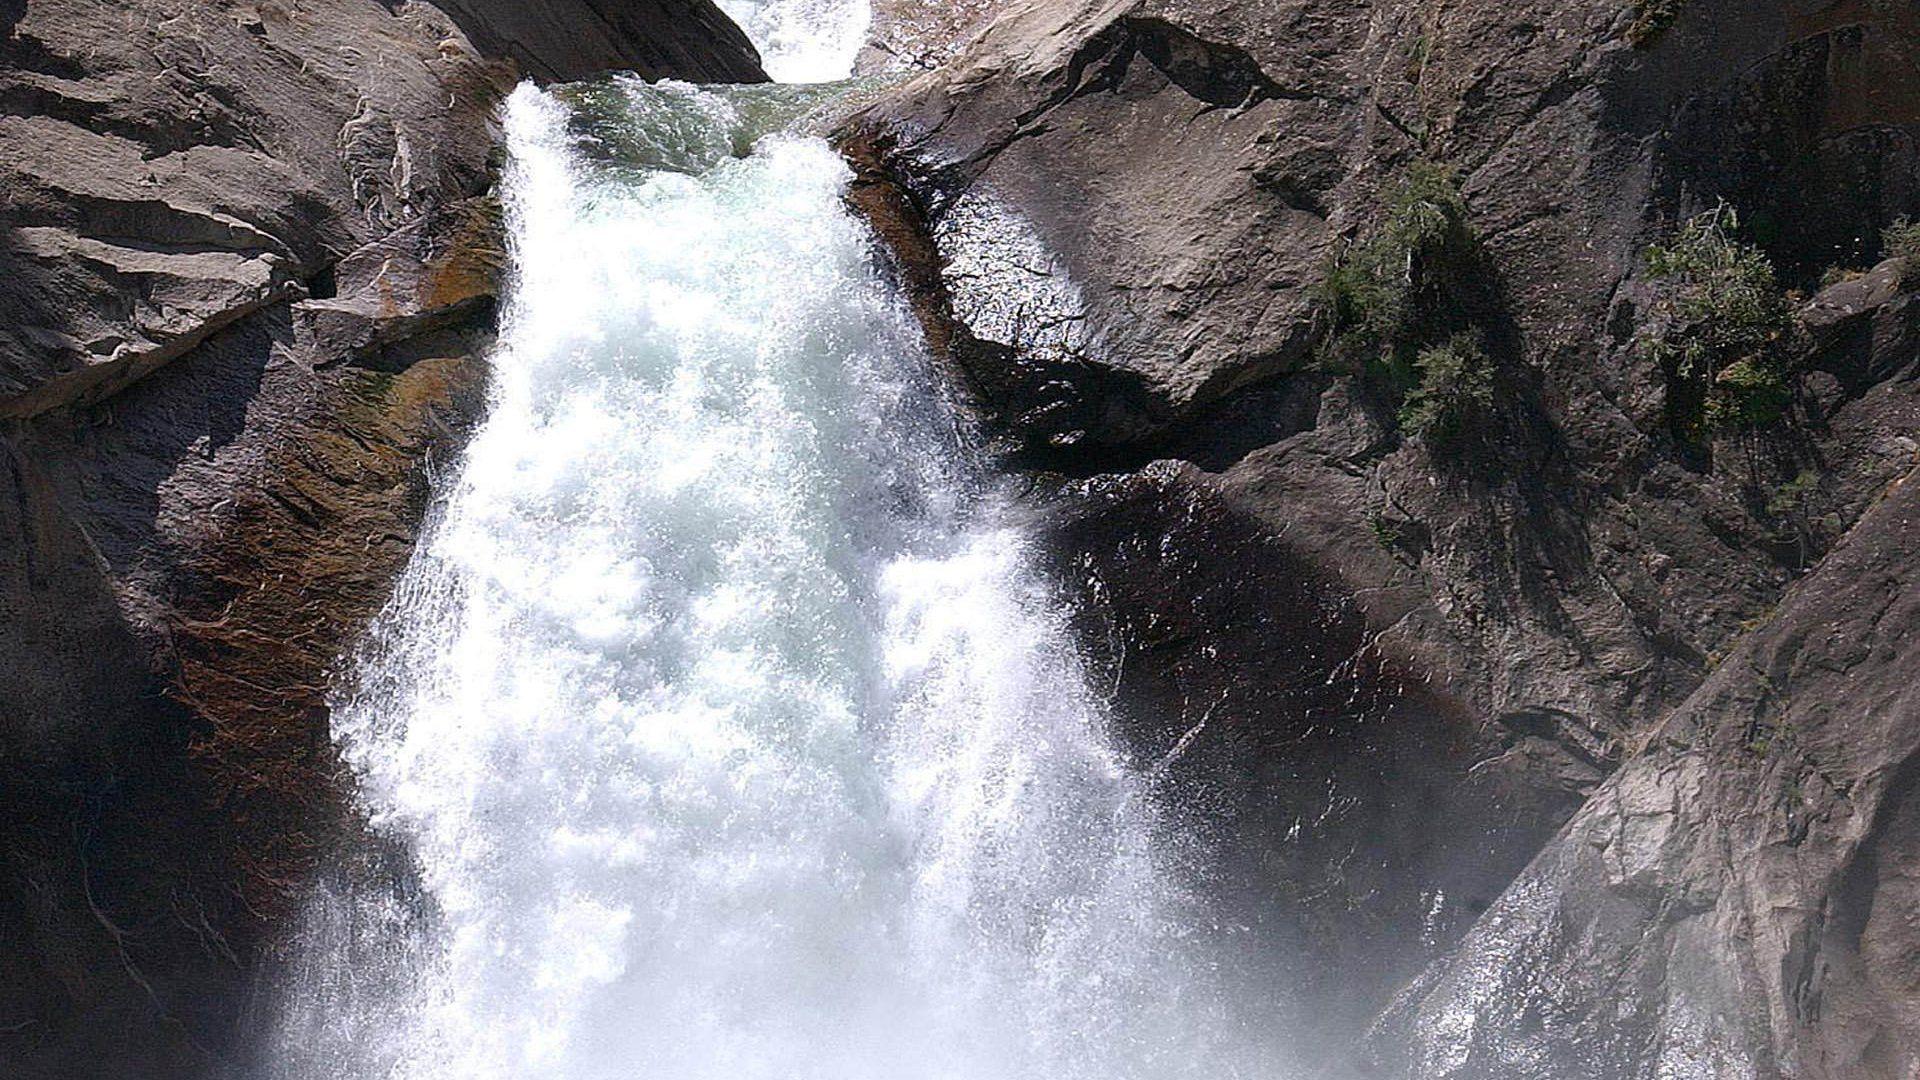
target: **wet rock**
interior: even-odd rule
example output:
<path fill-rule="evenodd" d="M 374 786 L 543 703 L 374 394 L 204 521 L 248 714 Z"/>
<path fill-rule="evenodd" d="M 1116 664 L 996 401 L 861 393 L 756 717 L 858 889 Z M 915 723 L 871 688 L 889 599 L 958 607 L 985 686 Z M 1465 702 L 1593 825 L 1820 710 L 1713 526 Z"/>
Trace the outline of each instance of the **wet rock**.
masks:
<path fill-rule="evenodd" d="M 1244 928 L 1239 948 L 1261 952 L 1302 1058 L 1311 1061 L 1368 1021 L 1379 1003 L 1442 951 L 1490 904 L 1603 773 L 1554 750 L 1551 727 L 1515 724 L 1501 732 L 1484 726 L 1379 651 L 1351 594 L 1228 499 L 1213 477 L 1170 461 L 1131 475 L 1070 483 L 1050 501 L 1042 530 L 1055 579 L 1084 599 L 1076 611 L 1096 685 L 1112 687 L 1117 732 L 1182 832 L 1204 844 L 1207 888 L 1222 924 Z M 1541 781 L 1542 769 L 1575 769 L 1564 787 Z"/>
<path fill-rule="evenodd" d="M 930 332 L 1018 464 L 1112 485 L 1179 461 L 1246 527 L 1284 548 L 1364 625 L 1369 651 L 1453 715 L 1471 768 L 1504 770 L 1550 827 L 1585 798 L 1629 799 L 1620 865 L 1655 865 L 1688 839 L 1646 806 L 1694 798 L 1698 767 L 1635 780 L 1625 792 L 1599 786 L 1715 674 L 1914 463 L 1913 303 L 1894 264 L 1822 291 L 1800 309 L 1792 349 L 1803 374 L 1793 425 L 1701 447 L 1680 444 L 1667 421 L 1663 377 L 1638 340 L 1655 293 L 1642 254 L 1678 220 L 1730 200 L 1790 286 L 1810 289 L 1830 268 L 1871 264 L 1882 225 L 1919 209 L 1911 154 L 1920 141 L 1920 90 L 1904 57 L 1920 29 L 1899 4 L 1760 5 L 1694 0 L 1654 27 L 1635 4 L 1509 2 L 1447 6 L 1270 0 L 1212 6 L 1172 0 L 1058 0 L 1008 9 L 944 67 L 907 84 L 843 131 L 862 178 L 855 201 L 874 214 Z M 1401 429 L 1401 391 L 1324 351 L 1328 265 L 1381 228 L 1388 194 L 1423 161 L 1456 176 L 1474 249 L 1443 317 L 1475 327 L 1498 375 L 1494 408 L 1473 433 L 1473 452 L 1449 456 Z M 1479 1003 L 1469 1076 L 1588 1075 L 1537 1047 L 1569 980 L 1618 980 L 1621 1018 L 1595 1039 L 1648 1044 L 1683 1026 L 1723 1033 L 1722 1012 L 1755 1022 L 1758 986 L 1711 958 L 1737 926 L 1698 919 L 1670 967 L 1638 967 L 1612 945 L 1586 947 L 1562 919 L 1520 953 L 1490 944 L 1443 970 L 1456 997 L 1430 994 L 1432 1030 L 1460 1016 L 1471 986 L 1505 987 Z M 1541 873 L 1542 860 L 1475 929 L 1565 903 L 1587 880 Z M 1805 1034 L 1775 1018 L 1718 1060 L 1799 1044 Z M 1294 751 L 1249 745 L 1246 799 L 1283 797 L 1259 772 Z M 1533 856 L 1539 833 L 1515 827 L 1488 849 L 1503 873 Z M 1217 539 L 1122 515 L 1143 544 L 1181 536 L 1203 558 Z M 1667 1057 L 1675 1075 L 1721 1075 L 1703 1042 Z M 1649 894 L 1685 909 L 1700 885 L 1680 872 Z M 1243 653 L 1214 683 L 1259 680 L 1260 659 Z M 1386 769 L 1400 748 L 1385 739 L 1349 748 Z M 1248 819 L 1249 843 L 1287 852 L 1283 833 Z M 1434 1055 L 1400 1064 L 1420 1076 L 1453 1060 L 1436 1034 Z M 1165 646 L 1198 671 L 1207 654 L 1175 638 Z M 1698 796 L 1732 814 L 1732 784 Z M 1851 1075 L 1898 1076 L 1897 1055 Z M 1298 767 L 1331 777 L 1340 767 L 1308 754 Z"/>
<path fill-rule="evenodd" d="M 485 55 L 512 59 L 529 77 L 568 82 L 610 71 L 632 71 L 648 79 L 673 78 L 702 83 L 765 82 L 758 54 L 747 38 L 710 0 L 647 0 L 637 3 L 614 0 L 442 0 L 438 5 Z"/>
<path fill-rule="evenodd" d="M 0 960 L 0 1055 L 17 1076 L 198 1075 L 245 1059 L 248 982 L 311 866 L 352 826 L 339 799 L 343 786 L 326 725 L 330 670 L 405 563 L 429 496 L 430 462 L 451 455 L 483 392 L 482 325 L 396 375 L 346 366 L 315 372 L 280 309 L 239 322 L 120 396 L 71 417 L 15 427 L 8 438 L 0 617 L 25 631 L 0 644 L 0 675 L 15 690 L 0 707 L 7 874 L 0 910 L 20 943 Z"/>
<path fill-rule="evenodd" d="M 427 511 L 431 471 L 448 463 L 481 403 L 504 241 L 491 187 L 496 107 L 521 76 L 572 77 L 614 66 L 700 79 L 763 79 L 746 40 L 703 0 L 618 5 L 454 3 L 39 0 L 0 7 L 0 579 L 0 938 L 0 1073 L 21 1078 L 248 1075 L 253 985 L 310 870 L 354 827 L 326 723 L 333 664 L 386 599 Z"/>
<path fill-rule="evenodd" d="M 867 40 L 856 61 L 857 75 L 914 70 L 932 70 L 953 59 L 965 43 L 1009 5 L 1005 0 L 878 0 L 871 4 L 872 17 Z"/>

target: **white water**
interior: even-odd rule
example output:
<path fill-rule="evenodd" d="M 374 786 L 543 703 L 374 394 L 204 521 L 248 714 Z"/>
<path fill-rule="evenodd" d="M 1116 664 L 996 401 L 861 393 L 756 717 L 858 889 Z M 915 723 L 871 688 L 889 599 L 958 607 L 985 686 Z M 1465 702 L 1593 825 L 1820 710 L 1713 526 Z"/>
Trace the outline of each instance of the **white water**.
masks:
<path fill-rule="evenodd" d="M 844 79 L 850 74 L 872 21 L 870 0 L 718 0 L 722 10 L 745 30 L 760 52 L 764 69 L 775 81 L 786 83 L 817 83 Z"/>
<path fill-rule="evenodd" d="M 849 171 L 824 142 L 774 134 L 737 159 L 750 119 L 795 108 L 785 89 L 717 92 L 630 82 L 579 94 L 574 107 L 525 87 L 508 104 L 509 204 L 518 276 L 497 354 L 493 405 L 335 720 L 371 818 L 418 869 L 420 895 L 351 873 L 317 899 L 272 1074 L 299 1079 L 982 1080 L 1274 1076 L 1273 1062 L 1215 969 L 1222 943 L 1181 883 L 1180 846 L 1159 821 L 1145 785 L 1115 754 L 1062 615 L 937 392 L 913 321 L 875 271 L 866 235 L 841 204 Z"/>

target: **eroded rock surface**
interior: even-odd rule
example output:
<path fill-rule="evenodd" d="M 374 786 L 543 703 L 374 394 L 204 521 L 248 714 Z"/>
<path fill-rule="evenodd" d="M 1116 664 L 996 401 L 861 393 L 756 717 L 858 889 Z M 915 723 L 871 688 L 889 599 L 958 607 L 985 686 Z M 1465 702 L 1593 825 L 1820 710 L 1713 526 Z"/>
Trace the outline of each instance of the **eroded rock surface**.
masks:
<path fill-rule="evenodd" d="M 1072 482 L 1049 501 L 1043 534 L 1056 578 L 1075 591 L 1096 685 L 1112 688 L 1119 734 L 1185 834 L 1202 840 L 1218 919 L 1243 929 L 1244 947 L 1264 953 L 1274 984 L 1264 991 L 1290 1011 L 1289 1034 L 1305 1047 L 1366 1025 L 1377 1005 L 1458 937 L 1578 804 L 1577 788 L 1599 781 L 1601 761 L 1572 761 L 1562 787 L 1535 782 L 1536 737 L 1501 737 L 1374 648 L 1358 606 L 1339 582 L 1326 578 L 1193 466 L 1162 463 L 1137 473 Z"/>
<path fill-rule="evenodd" d="M 1010 6 L 945 67 L 906 85 L 843 132 L 862 177 L 853 198 L 879 222 L 935 345 L 966 381 L 1017 463 L 1108 487 L 1161 476 L 1170 501 L 1210 499 L 1365 628 L 1351 640 L 1237 608 L 1221 616 L 1249 641 L 1207 685 L 1258 681 L 1262 656 L 1290 656 L 1303 632 L 1348 663 L 1397 672 L 1409 711 L 1443 717 L 1376 741 L 1360 708 L 1338 754 L 1287 746 L 1299 708 L 1244 709 L 1246 798 L 1316 815 L 1343 805 L 1274 779 L 1289 768 L 1333 786 L 1353 755 L 1392 776 L 1407 745 L 1431 747 L 1428 776 L 1469 776 L 1507 794 L 1474 813 L 1428 814 L 1410 833 L 1447 852 L 1484 837 L 1489 878 L 1512 872 L 1581 800 L 1654 790 L 1642 764 L 1601 785 L 1761 627 L 1818 636 L 1818 614 L 1788 615 L 1783 598 L 1916 462 L 1912 275 L 1897 261 L 1821 290 L 1823 274 L 1873 265 L 1883 225 L 1919 209 L 1920 92 L 1912 59 L 1920 28 L 1909 6 L 1866 3 L 1348 3 L 1341 0 L 1049 0 Z M 1379 230 L 1394 188 L 1429 165 L 1456 177 L 1474 254 L 1452 292 L 1498 370 L 1498 401 L 1455 455 L 1405 433 L 1377 379 L 1330 358 L 1324 282 L 1334 261 Z M 1686 969 L 1644 968 L 1628 948 L 1634 923 L 1560 919 L 1522 954 L 1488 945 L 1438 975 L 1458 994 L 1485 984 L 1464 1076 L 1586 1076 L 1562 1058 L 1487 1050 L 1556 1024 L 1557 992 L 1542 973 L 1585 965 L 1590 994 L 1567 998 L 1593 1040 L 1644 1041 L 1684 1020 L 1724 1039 L 1714 1008 L 1755 1028 L 1725 1051 L 1793 1076 L 1821 1038 L 1769 1012 L 1761 982 L 1721 985 L 1732 964 L 1680 945 Z M 1657 292 L 1642 255 L 1648 244 L 1724 198 L 1795 289 L 1791 352 L 1804 371 L 1791 425 L 1699 446 L 1676 437 L 1665 410 L 1663 376 L 1640 343 Z M 1108 558 L 1142 547 L 1171 569 L 1205 558 L 1220 538 L 1147 517 L 1098 539 Z M 1389 1075 L 1444 1075 L 1454 998 L 1430 988 L 1420 999 L 1424 1058 L 1375 1057 Z M 1415 912 L 1382 891 L 1362 896 L 1334 921 L 1329 943 L 1372 920 L 1385 941 L 1417 938 Z M 1534 868 L 1478 924 L 1550 907 L 1590 880 Z M 1488 885 L 1473 884 L 1440 905 L 1438 952 L 1473 921 Z M 1303 854 L 1295 836 L 1249 817 L 1250 843 L 1272 846 L 1278 883 Z M 1201 635 L 1163 642 L 1166 670 L 1200 672 L 1215 641 Z M 1712 821 L 1737 819 L 1747 791 L 1734 782 L 1698 794 Z M 1884 1049 L 1830 1075 L 1902 1076 L 1900 1050 Z M 1872 755 L 1847 759 L 1835 783 L 1878 783 Z M 1656 1071 L 1655 1057 L 1622 1053 L 1619 1075 L 1742 1075 Z M 1913 726 L 1912 709 L 1890 699 L 1865 723 Z M 1369 786 L 1386 817 L 1419 795 Z M 1604 1015 L 1596 986 L 1623 978 L 1619 1014 Z M 1605 944 L 1578 939 L 1587 925 L 1629 927 Z M 1826 739 L 1849 739 L 1845 717 L 1820 713 Z M 1799 894 L 1756 884 L 1751 895 L 1800 905 Z M 1326 947 L 1323 964 L 1352 964 L 1353 949 Z M 1676 871 L 1674 905 L 1699 883 Z"/>
<path fill-rule="evenodd" d="M 1010 4 L 1007 0 L 873 0 L 867 41 L 857 58 L 856 74 L 935 69 L 955 58 L 965 44 Z"/>
<path fill-rule="evenodd" d="M 491 189 L 497 105 L 521 76 L 574 77 L 611 67 L 710 80 L 765 78 L 747 41 L 706 1 L 392 4 L 372 0 L 34 0 L 0 7 L 0 679 L 0 1074 L 12 1077 L 179 1077 L 236 1073 L 247 1064 L 254 975 L 311 866 L 353 827 L 325 718 L 332 665 L 385 600 L 427 510 L 430 469 L 449 460 L 481 403 L 504 240 Z"/>
<path fill-rule="evenodd" d="M 444 0 L 437 4 L 484 54 L 512 59 L 527 75 L 548 80 L 578 80 L 609 71 L 630 71 L 649 79 L 674 78 L 700 83 L 765 82 L 756 51 L 743 32 L 708 0 Z"/>
<path fill-rule="evenodd" d="M 1881 501 L 1814 573 L 1794 587 L 1770 623 L 1744 641 L 1658 733 L 1649 749 L 1610 780 L 1469 935 L 1457 953 L 1407 989 L 1373 1036 L 1380 1075 L 1458 1078 L 1511 1076 L 1837 1078 L 1909 1076 L 1920 1066 L 1920 897 L 1913 886 L 1920 843 L 1920 722 L 1913 673 L 1920 662 L 1920 600 L 1912 581 L 1920 528 L 1920 485 L 1911 474 Z"/>

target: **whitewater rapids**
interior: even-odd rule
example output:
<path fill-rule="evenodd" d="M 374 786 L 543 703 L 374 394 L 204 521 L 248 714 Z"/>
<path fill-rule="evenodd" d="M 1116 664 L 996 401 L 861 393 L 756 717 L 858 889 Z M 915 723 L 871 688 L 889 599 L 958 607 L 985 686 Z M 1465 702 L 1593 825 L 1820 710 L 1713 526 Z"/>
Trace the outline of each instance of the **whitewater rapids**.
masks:
<path fill-rule="evenodd" d="M 344 872 L 315 898 L 270 1075 L 297 1080 L 612 1080 L 987 1080 L 1276 1076 L 1271 1040 L 1230 979 L 1231 939 L 1194 896 L 1180 841 L 1109 737 L 1104 702 L 1090 690 L 1065 615 L 933 376 L 917 326 L 879 271 L 869 235 L 842 204 L 850 172 L 825 142 L 780 132 L 816 92 L 777 87 L 719 90 L 622 80 L 554 93 L 523 86 L 508 103 L 506 197 L 516 265 L 488 410 L 409 570 L 361 656 L 334 726 L 372 825 L 408 869 Z"/>

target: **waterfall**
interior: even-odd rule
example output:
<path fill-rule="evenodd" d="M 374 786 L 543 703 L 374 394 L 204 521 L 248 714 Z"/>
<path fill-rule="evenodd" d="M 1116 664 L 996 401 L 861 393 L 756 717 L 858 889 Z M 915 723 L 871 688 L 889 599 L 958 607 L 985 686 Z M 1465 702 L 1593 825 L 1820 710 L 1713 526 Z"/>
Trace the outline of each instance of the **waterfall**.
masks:
<path fill-rule="evenodd" d="M 315 897 L 269 1074 L 291 1080 L 600 1080 L 935 1080 L 1277 1076 L 1256 1015 L 1222 972 L 1232 943 L 1194 894 L 1177 833 L 1163 822 L 1145 782 L 1109 744 L 1104 701 L 1089 688 L 1061 606 L 932 371 L 915 321 L 877 269 L 869 235 L 841 202 L 850 171 L 826 143 L 779 130 L 824 91 L 785 87 L 709 89 L 628 79 L 553 92 L 523 86 L 508 102 L 506 198 L 517 270 L 494 364 L 492 402 L 409 570 L 362 653 L 334 724 L 374 831 L 402 855 L 344 871 Z"/>
<path fill-rule="evenodd" d="M 748 33 L 760 52 L 764 69 L 773 79 L 786 83 L 818 83 L 847 78 L 864 43 L 873 17 L 869 0 L 718 0 L 722 10 Z"/>

